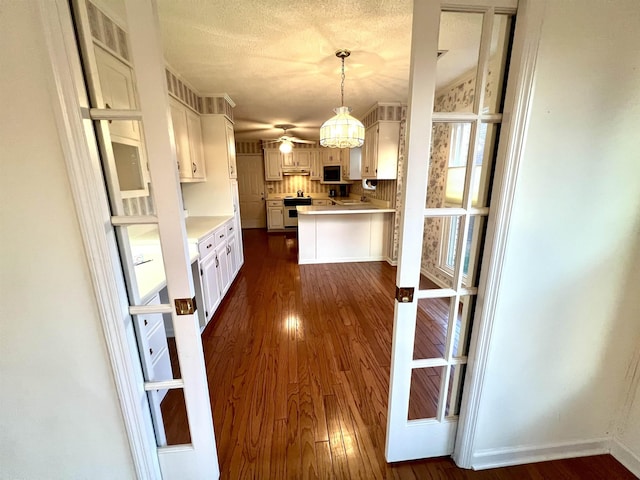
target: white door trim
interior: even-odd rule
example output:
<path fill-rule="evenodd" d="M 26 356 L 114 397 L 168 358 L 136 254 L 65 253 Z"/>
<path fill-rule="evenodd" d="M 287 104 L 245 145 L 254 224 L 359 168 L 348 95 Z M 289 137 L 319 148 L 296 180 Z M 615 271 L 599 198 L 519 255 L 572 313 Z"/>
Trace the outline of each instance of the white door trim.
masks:
<path fill-rule="evenodd" d="M 465 380 L 458 429 L 453 456 L 457 465 L 463 468 L 471 468 L 480 406 L 493 330 L 497 301 L 502 277 L 503 261 L 508 239 L 513 204 L 519 171 L 526 140 L 531 102 L 534 94 L 535 70 L 546 0 L 519 0 L 514 39 L 505 102 L 502 137 L 498 149 L 491 203 L 492 212 L 488 219 L 487 235 L 483 257 L 488 260 L 481 273 L 476 310 L 470 345 L 467 375 Z"/>
<path fill-rule="evenodd" d="M 96 145 L 88 143 L 85 131 L 93 128 L 89 118 L 83 120 L 81 112 L 86 111 L 88 117 L 86 94 L 68 4 L 65 0 L 39 0 L 39 10 L 51 66 L 51 81 L 53 97 L 57 100 L 52 106 L 58 125 L 58 132 L 65 159 L 69 180 L 92 282 L 121 409 L 137 479 L 160 479 L 161 475 L 150 413 L 144 390 L 142 373 L 139 365 L 132 361 L 126 323 L 121 320 L 126 317 L 131 326 L 126 304 L 122 304 L 122 298 L 127 298 L 123 277 L 113 272 L 121 272 L 120 261 L 113 239 L 114 234 L 107 207 L 108 203 Z M 81 105 L 80 98 L 84 98 L 85 105 Z"/>

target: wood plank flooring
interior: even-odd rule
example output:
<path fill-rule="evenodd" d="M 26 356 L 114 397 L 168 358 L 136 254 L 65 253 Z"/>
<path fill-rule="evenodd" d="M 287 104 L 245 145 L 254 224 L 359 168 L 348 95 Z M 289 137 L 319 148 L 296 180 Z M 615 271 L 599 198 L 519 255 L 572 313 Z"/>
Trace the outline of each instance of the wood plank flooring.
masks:
<path fill-rule="evenodd" d="M 448 457 L 390 465 L 385 462 L 384 451 L 395 281 L 395 269 L 384 262 L 298 266 L 295 234 L 268 234 L 263 230 L 244 230 L 245 263 L 226 298 L 202 335 L 222 479 L 229 479 L 557 479 L 630 479 L 635 478 L 609 455 L 542 463 L 477 472 L 459 469 Z M 189 437 L 182 415 L 164 419 L 171 444 Z M 424 325 L 426 343 L 443 343 L 442 327 Z M 163 411 L 176 410 L 174 397 L 169 394 L 163 404 Z M 425 344 L 419 347 L 425 352 L 435 347 Z"/>

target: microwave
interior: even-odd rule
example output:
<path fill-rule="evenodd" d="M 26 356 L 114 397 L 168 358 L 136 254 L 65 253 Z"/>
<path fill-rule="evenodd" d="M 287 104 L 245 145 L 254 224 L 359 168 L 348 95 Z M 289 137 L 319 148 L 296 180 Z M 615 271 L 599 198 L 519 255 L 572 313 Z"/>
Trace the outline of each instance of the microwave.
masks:
<path fill-rule="evenodd" d="M 337 183 L 342 181 L 342 165 L 324 165 L 323 170 L 322 181 L 325 183 L 335 182 Z"/>

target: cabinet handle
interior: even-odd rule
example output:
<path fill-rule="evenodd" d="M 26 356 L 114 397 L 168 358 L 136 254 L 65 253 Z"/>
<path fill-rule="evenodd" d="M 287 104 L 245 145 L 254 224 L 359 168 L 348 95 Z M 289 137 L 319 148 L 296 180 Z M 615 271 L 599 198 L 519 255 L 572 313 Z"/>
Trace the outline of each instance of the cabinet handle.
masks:
<path fill-rule="evenodd" d="M 212 247 L 212 244 L 209 244 L 205 247 L 208 249 Z"/>
<path fill-rule="evenodd" d="M 233 227 L 229 227 L 229 231 L 233 231 Z"/>
<path fill-rule="evenodd" d="M 224 234 L 222 234 L 218 237 L 222 239 L 223 237 L 224 239 Z"/>
<path fill-rule="evenodd" d="M 148 324 L 148 320 L 146 319 L 144 319 L 144 325 L 147 326 Z"/>
<path fill-rule="evenodd" d="M 220 267 L 219 266 L 219 260 L 217 256 L 216 255 L 215 260 L 216 268 Z"/>
<path fill-rule="evenodd" d="M 149 351 L 150 355 L 153 355 L 153 349 L 151 348 L 149 348 Z"/>
<path fill-rule="evenodd" d="M 196 164 L 192 162 L 193 170 L 194 175 L 197 171 L 197 167 Z"/>
<path fill-rule="evenodd" d="M 230 247 L 228 245 L 226 251 L 227 251 L 227 255 L 229 255 L 231 251 Z"/>

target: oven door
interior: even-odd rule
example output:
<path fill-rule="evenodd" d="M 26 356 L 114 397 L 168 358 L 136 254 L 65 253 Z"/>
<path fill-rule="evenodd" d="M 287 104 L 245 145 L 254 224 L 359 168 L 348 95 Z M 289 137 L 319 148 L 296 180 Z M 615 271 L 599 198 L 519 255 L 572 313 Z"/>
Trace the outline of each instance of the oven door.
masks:
<path fill-rule="evenodd" d="M 298 223 L 298 214 L 296 206 L 285 206 L 284 227 L 297 227 Z"/>

